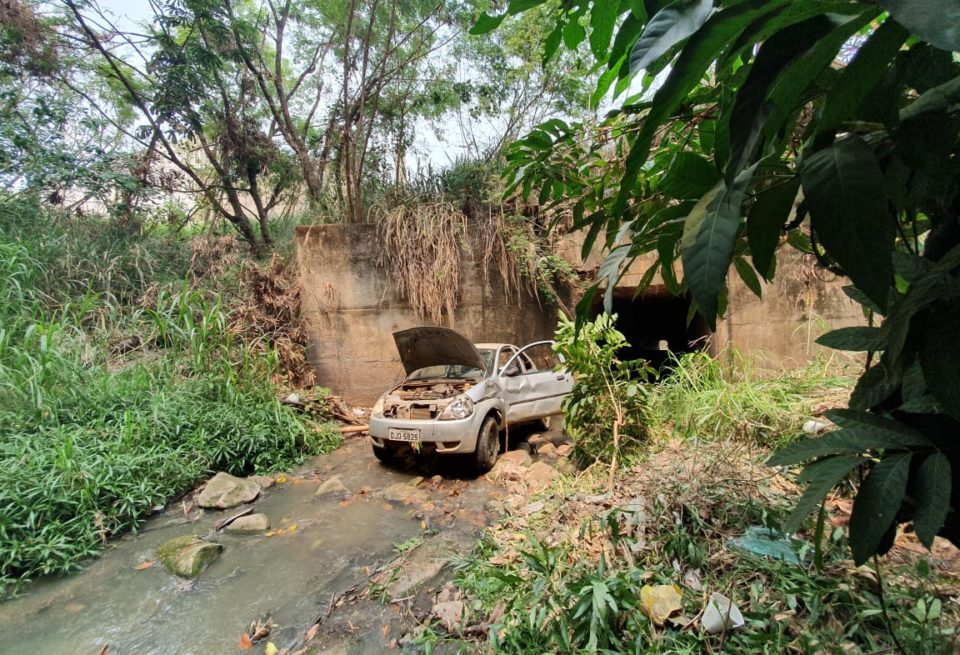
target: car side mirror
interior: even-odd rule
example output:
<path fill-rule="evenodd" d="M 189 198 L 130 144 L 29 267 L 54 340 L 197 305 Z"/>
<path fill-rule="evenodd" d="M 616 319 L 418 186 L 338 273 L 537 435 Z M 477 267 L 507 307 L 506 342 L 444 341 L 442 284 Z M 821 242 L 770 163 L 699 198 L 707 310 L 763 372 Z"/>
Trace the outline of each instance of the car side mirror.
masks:
<path fill-rule="evenodd" d="M 502 371 L 502 375 L 506 377 L 514 377 L 520 375 L 520 368 L 515 364 L 506 368 Z"/>

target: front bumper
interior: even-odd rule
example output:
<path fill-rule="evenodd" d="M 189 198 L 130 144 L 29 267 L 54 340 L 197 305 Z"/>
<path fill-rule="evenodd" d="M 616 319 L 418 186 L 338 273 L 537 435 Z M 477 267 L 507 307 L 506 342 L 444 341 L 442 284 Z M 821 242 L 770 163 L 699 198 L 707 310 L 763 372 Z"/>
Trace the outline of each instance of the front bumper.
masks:
<path fill-rule="evenodd" d="M 388 444 L 401 444 L 410 442 L 392 441 L 388 439 L 390 428 L 409 430 L 420 430 L 420 443 L 429 443 L 434 445 L 437 453 L 451 454 L 474 453 L 476 448 L 476 442 L 484 416 L 475 412 L 472 416 L 461 420 L 408 420 L 371 416 L 369 423 L 369 432 L 375 446 L 384 447 Z"/>

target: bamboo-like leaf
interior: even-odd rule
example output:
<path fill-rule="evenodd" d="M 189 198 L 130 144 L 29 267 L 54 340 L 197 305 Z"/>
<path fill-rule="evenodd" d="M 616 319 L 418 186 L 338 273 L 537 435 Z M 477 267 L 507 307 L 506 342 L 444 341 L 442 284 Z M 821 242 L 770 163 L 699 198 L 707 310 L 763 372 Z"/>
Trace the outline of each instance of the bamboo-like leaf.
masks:
<path fill-rule="evenodd" d="M 646 25 L 642 34 L 632 49 L 630 56 L 630 70 L 634 73 L 645 68 L 665 54 L 674 46 L 695 33 L 707 20 L 714 11 L 712 0 L 695 0 L 691 3 L 680 0 L 665 7 L 656 13 Z M 616 6 L 615 2 L 608 3 Z"/>
<path fill-rule="evenodd" d="M 890 13 L 892 17 L 905 26 L 915 35 L 944 50 L 960 51 L 960 3 L 956 0 L 882 0 L 881 5 Z"/>
<path fill-rule="evenodd" d="M 592 52 L 598 60 L 602 60 L 606 54 L 614 29 L 619 11 L 620 3 L 616 2 L 593 2 L 590 19 L 591 31 L 589 39 Z"/>
<path fill-rule="evenodd" d="M 899 453 L 886 456 L 872 469 L 858 491 L 854 503 L 849 527 L 850 531 L 849 540 L 855 564 L 861 565 L 877 552 L 885 533 L 891 527 L 905 495 L 911 457 L 911 453 Z"/>
<path fill-rule="evenodd" d="M 686 220 L 682 243 L 682 257 L 685 281 L 700 312 L 711 327 L 715 327 L 718 305 L 718 296 L 723 288 L 732 257 L 737 230 L 742 216 L 741 206 L 746 186 L 752 177 L 756 164 L 748 169 L 729 187 L 721 181 L 697 203 Z"/>
<path fill-rule="evenodd" d="M 870 147 L 860 137 L 852 136 L 835 143 L 805 159 L 801 167 L 801 176 L 805 198 L 811 214 L 812 226 L 827 252 L 837 260 L 855 284 L 879 306 L 885 308 L 893 277 L 892 260 L 896 227 L 888 211 L 882 171 Z"/>
<path fill-rule="evenodd" d="M 817 339 L 815 343 L 837 350 L 860 352 L 884 350 L 884 332 L 879 327 L 853 326 L 830 331 Z"/>
<path fill-rule="evenodd" d="M 772 279 L 775 266 L 774 256 L 784 226 L 789 216 L 801 182 L 797 176 L 787 181 L 774 185 L 759 192 L 756 197 L 756 201 L 750 209 L 747 220 L 747 236 L 752 260 L 758 272 L 768 280 Z"/>
<path fill-rule="evenodd" d="M 950 508 L 952 483 L 951 467 L 949 459 L 942 452 L 936 452 L 927 457 L 920 466 L 917 472 L 916 510 L 914 520 L 914 529 L 921 543 L 930 548 L 936 535 L 943 526 Z"/>
<path fill-rule="evenodd" d="M 807 466 L 803 472 L 804 480 L 809 483 L 796 506 L 784 523 L 784 531 L 788 533 L 794 533 L 798 531 L 804 520 L 823 500 L 826 494 L 858 466 L 867 460 L 861 457 L 843 455 L 830 457 L 815 462 Z"/>

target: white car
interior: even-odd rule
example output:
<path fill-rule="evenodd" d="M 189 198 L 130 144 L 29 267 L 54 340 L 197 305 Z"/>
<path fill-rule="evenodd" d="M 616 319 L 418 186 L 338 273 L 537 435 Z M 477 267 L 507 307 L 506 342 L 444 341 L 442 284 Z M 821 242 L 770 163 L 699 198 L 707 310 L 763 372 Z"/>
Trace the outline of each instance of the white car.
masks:
<path fill-rule="evenodd" d="M 510 344 L 494 343 L 474 344 L 452 329 L 439 327 L 418 327 L 394 333 L 394 337 L 407 377 L 403 382 L 389 390 L 376 402 L 371 413 L 370 428 L 374 454 L 382 461 L 392 461 L 399 450 L 412 447 L 415 452 L 434 452 L 438 454 L 471 454 L 480 470 L 490 470 L 501 449 L 500 434 L 510 426 L 540 420 L 545 422 L 560 411 L 563 399 L 573 388 L 573 376 L 561 367 L 552 350 L 553 341 L 538 341 L 519 348 Z"/>

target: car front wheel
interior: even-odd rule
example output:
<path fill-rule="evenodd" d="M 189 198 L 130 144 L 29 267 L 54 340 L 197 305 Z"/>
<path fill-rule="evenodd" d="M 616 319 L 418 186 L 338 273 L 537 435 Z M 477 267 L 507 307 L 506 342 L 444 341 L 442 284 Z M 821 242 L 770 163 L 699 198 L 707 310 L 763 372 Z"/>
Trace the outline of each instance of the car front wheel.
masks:
<path fill-rule="evenodd" d="M 395 449 L 389 446 L 382 448 L 375 445 L 371 448 L 375 456 L 379 461 L 388 464 L 392 464 L 396 462 L 397 456 Z"/>
<path fill-rule="evenodd" d="M 489 471 L 495 464 L 499 451 L 499 428 L 496 419 L 492 416 L 487 416 L 481 426 L 478 437 L 475 454 L 475 461 L 477 469 L 483 472 Z"/>

